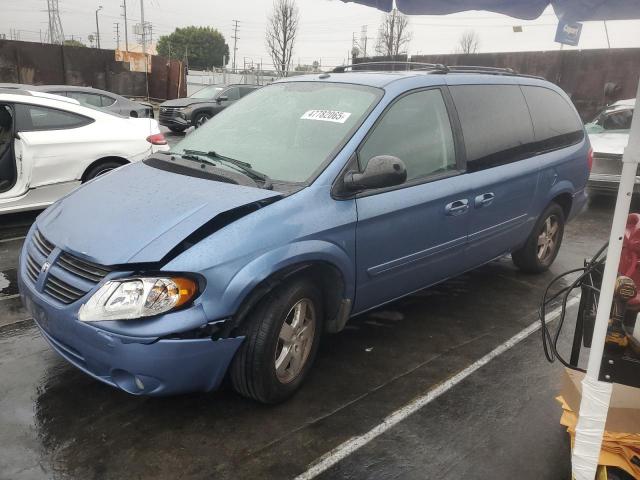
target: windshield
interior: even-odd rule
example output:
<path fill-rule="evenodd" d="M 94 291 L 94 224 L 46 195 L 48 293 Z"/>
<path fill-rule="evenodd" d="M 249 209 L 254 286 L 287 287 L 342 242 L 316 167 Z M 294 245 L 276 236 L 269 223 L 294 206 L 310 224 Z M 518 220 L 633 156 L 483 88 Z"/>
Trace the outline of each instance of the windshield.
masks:
<path fill-rule="evenodd" d="M 220 86 L 209 86 L 199 90 L 191 95 L 190 98 L 195 98 L 208 99 L 212 98 L 224 89 Z"/>
<path fill-rule="evenodd" d="M 215 116 L 204 125 L 189 135 L 175 147 L 174 152 L 179 153 L 189 150 L 212 152 L 249 163 L 253 169 L 263 173 L 274 180 L 288 182 L 303 182 L 309 179 L 350 135 L 381 96 L 381 90 L 371 87 L 347 84 L 312 82 L 287 82 L 274 84 L 257 90 Z"/>

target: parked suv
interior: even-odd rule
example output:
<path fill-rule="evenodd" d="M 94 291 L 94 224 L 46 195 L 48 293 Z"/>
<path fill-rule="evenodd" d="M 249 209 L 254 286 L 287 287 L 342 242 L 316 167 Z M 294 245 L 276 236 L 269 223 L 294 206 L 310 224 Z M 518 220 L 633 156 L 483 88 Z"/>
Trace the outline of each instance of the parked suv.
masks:
<path fill-rule="evenodd" d="M 214 85 L 208 86 L 185 98 L 169 100 L 161 104 L 159 108 L 159 123 L 174 132 L 181 132 L 191 126 L 198 128 L 212 117 L 241 98 L 260 87 L 256 85 L 242 85 Z"/>
<path fill-rule="evenodd" d="M 590 159 L 589 143 L 579 117 L 567 96 L 556 86 L 544 80 L 502 72 L 497 75 L 441 68 L 423 72 L 388 73 L 346 72 L 286 78 L 253 93 L 217 115 L 178 144 L 174 150 L 122 168 L 79 189 L 40 215 L 28 234 L 21 256 L 19 283 L 22 298 L 51 346 L 70 362 L 98 380 L 134 394 L 161 395 L 216 389 L 228 371 L 234 388 L 242 395 L 267 403 L 284 400 L 298 388 L 311 368 L 323 332 L 339 332 L 351 317 L 509 254 L 521 270 L 534 273 L 548 269 L 560 249 L 565 224 L 585 206 Z"/>

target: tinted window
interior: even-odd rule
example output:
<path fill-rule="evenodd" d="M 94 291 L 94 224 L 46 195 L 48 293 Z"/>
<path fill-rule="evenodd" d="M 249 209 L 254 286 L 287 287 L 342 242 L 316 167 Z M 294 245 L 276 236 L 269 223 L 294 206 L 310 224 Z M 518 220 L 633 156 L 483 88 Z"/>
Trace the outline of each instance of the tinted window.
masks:
<path fill-rule="evenodd" d="M 530 115 L 519 85 L 465 85 L 450 87 L 462 127 L 467 155 L 467 169 L 472 172 L 513 162 L 526 158 L 533 154 L 533 132 Z"/>
<path fill-rule="evenodd" d="M 361 169 L 363 169 L 372 157 L 380 155 L 391 155 L 399 158 L 406 164 L 408 181 L 456 169 L 454 141 L 446 107 L 440 90 L 435 89 L 406 95 L 392 105 L 367 139 L 358 154 Z"/>
<path fill-rule="evenodd" d="M 19 131 L 39 130 L 53 130 L 77 128 L 92 123 L 93 119 L 69 112 L 40 106 L 20 104 L 16 104 L 16 109 L 18 120 L 18 127 Z"/>
<path fill-rule="evenodd" d="M 103 95 L 101 95 L 102 108 L 103 107 L 107 107 L 113 105 L 117 99 Z"/>
<path fill-rule="evenodd" d="M 574 144 L 581 140 L 584 135 L 582 122 L 572 106 L 563 97 L 553 90 L 542 87 L 528 86 L 523 86 L 522 89 L 531 113 L 537 145 L 536 150 L 541 152 L 564 147 Z"/>
<path fill-rule="evenodd" d="M 248 94 L 255 90 L 255 88 L 253 87 L 240 87 L 240 97 L 243 97 Z"/>
<path fill-rule="evenodd" d="M 228 97 L 228 100 L 231 101 L 238 100 L 240 97 L 239 92 L 239 88 L 237 87 L 233 87 L 225 90 L 219 95 Z"/>
<path fill-rule="evenodd" d="M 66 94 L 71 98 L 76 99 L 81 105 L 88 106 L 86 105 L 97 107 L 102 107 L 102 103 L 101 96 L 97 94 L 82 92 L 77 92 L 71 91 Z"/>

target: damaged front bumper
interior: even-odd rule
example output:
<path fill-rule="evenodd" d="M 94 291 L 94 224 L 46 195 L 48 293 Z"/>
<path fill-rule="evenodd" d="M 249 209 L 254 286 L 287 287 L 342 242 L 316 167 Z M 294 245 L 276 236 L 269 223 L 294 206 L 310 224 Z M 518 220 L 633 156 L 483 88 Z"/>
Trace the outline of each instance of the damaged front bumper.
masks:
<path fill-rule="evenodd" d="M 227 338 L 189 338 L 183 335 L 165 338 L 127 336 L 107 331 L 90 324 L 77 320 L 77 309 L 55 307 L 39 293 L 23 282 L 19 281 L 22 300 L 47 341 L 55 351 L 72 364 L 96 379 L 132 394 L 158 396 L 213 390 L 219 386 L 235 353 L 245 337 Z M 177 326 L 181 325 L 183 317 L 192 317 L 196 306 L 166 315 Z"/>

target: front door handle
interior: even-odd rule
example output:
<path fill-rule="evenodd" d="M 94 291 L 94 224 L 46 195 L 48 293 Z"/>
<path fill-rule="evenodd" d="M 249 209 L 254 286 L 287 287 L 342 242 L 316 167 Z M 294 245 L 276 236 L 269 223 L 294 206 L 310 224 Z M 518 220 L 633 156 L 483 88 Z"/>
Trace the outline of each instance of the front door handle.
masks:
<path fill-rule="evenodd" d="M 466 199 L 461 199 L 450 203 L 445 206 L 446 215 L 453 216 L 459 215 L 465 213 L 469 208 L 469 201 Z"/>
<path fill-rule="evenodd" d="M 475 206 L 476 208 L 480 208 L 486 206 L 487 206 L 492 203 L 495 197 L 495 193 L 489 192 L 476 196 L 475 199 Z"/>

